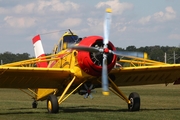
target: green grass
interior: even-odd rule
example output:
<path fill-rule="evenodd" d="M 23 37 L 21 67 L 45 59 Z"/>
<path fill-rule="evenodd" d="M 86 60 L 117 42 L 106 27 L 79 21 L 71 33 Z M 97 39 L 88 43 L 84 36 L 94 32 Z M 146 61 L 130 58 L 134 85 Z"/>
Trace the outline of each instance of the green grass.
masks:
<path fill-rule="evenodd" d="M 127 104 L 118 97 L 111 93 L 110 96 L 103 96 L 101 93 L 101 89 L 97 89 L 97 93 L 93 94 L 94 100 L 89 99 L 85 99 L 81 96 L 77 94 L 71 96 L 64 102 L 60 105 L 60 109 L 58 114 L 48 114 L 46 108 L 46 101 L 38 102 L 38 109 L 32 109 L 31 106 L 33 100 L 28 96 L 19 90 L 15 89 L 0 89 L 0 120 L 12 120 L 16 119 L 21 120 L 49 120 L 56 119 L 67 120 L 71 119 L 76 120 L 82 119 L 91 120 L 97 120 L 101 119 L 106 120 L 112 119 L 117 120 L 115 119 L 127 120 L 131 119 L 136 120 L 142 119 L 143 120 L 169 120 L 180 119 L 180 114 L 179 116 L 180 110 L 180 86 L 176 86 L 170 85 L 166 87 L 165 85 L 151 85 L 147 86 L 137 86 L 121 87 L 121 90 L 128 96 L 132 92 L 139 92 L 141 99 L 141 110 L 138 112 L 129 112 L 127 109 Z"/>

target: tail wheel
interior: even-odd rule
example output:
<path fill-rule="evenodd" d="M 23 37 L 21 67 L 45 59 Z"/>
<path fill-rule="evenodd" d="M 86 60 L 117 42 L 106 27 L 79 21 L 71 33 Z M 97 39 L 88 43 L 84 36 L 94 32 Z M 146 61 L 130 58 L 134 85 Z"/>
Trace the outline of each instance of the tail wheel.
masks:
<path fill-rule="evenodd" d="M 128 103 L 128 107 L 129 111 L 139 111 L 140 109 L 140 97 L 138 93 L 133 92 L 133 94 L 132 92 L 129 96 L 129 100 L 132 102 L 129 104 Z"/>
<path fill-rule="evenodd" d="M 34 101 L 32 104 L 32 108 L 37 108 L 37 101 Z"/>
<path fill-rule="evenodd" d="M 50 95 L 49 97 L 48 95 L 47 102 L 47 109 L 49 113 L 58 113 L 59 109 L 58 101 L 56 96 L 54 95 Z"/>

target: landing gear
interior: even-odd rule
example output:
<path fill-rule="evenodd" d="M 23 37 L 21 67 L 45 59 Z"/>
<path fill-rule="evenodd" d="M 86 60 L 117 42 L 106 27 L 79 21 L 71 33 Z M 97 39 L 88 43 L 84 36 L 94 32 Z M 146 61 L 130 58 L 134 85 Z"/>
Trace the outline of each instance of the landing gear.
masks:
<path fill-rule="evenodd" d="M 32 108 L 37 108 L 37 101 L 35 99 L 34 102 L 32 104 Z"/>
<path fill-rule="evenodd" d="M 111 86 L 110 90 L 115 94 L 125 101 L 126 101 L 126 102 L 128 105 L 128 110 L 131 111 L 139 111 L 140 109 L 140 97 L 138 93 L 134 92 L 129 95 L 129 98 L 126 97 L 121 91 L 118 87 L 111 79 L 112 78 L 109 78 L 110 84 L 111 82 Z"/>
<path fill-rule="evenodd" d="M 131 111 L 139 111 L 140 109 L 140 97 L 138 93 L 134 92 L 129 95 L 129 99 L 131 103 L 129 104 L 128 105 L 128 110 Z"/>
<path fill-rule="evenodd" d="M 50 95 L 47 99 L 47 109 L 49 113 L 58 113 L 59 111 L 59 106 L 57 98 L 55 95 Z"/>

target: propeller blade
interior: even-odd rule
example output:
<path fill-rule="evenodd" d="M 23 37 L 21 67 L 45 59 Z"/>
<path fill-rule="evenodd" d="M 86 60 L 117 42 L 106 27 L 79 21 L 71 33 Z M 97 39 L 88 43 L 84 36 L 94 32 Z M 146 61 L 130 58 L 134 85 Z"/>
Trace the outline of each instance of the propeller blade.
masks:
<path fill-rule="evenodd" d="M 91 93 L 97 93 L 97 91 L 93 90 L 91 90 Z"/>
<path fill-rule="evenodd" d="M 85 89 L 88 90 L 88 88 L 86 84 L 84 84 Z"/>
<path fill-rule="evenodd" d="M 93 99 L 93 97 L 90 93 L 89 97 L 92 99 Z"/>
<path fill-rule="evenodd" d="M 72 46 L 68 48 L 73 49 L 74 49 L 82 51 L 93 52 L 99 52 L 99 49 L 94 47 L 80 46 Z"/>
<path fill-rule="evenodd" d="M 84 96 L 84 98 L 88 98 L 88 94 L 89 95 L 87 92 Z"/>
<path fill-rule="evenodd" d="M 103 42 L 106 47 L 107 45 L 109 41 L 108 42 L 109 38 L 110 27 L 111 21 L 111 14 L 112 10 L 109 8 L 105 10 L 107 11 L 106 12 L 104 24 L 104 41 Z"/>
<path fill-rule="evenodd" d="M 119 56 L 128 56 L 137 57 L 144 58 L 144 52 L 140 52 L 128 51 L 113 51 L 114 53 L 115 54 Z"/>
<path fill-rule="evenodd" d="M 91 86 L 89 88 L 91 91 L 94 85 L 92 83 Z"/>
<path fill-rule="evenodd" d="M 108 86 L 109 88 L 108 81 L 108 77 L 107 62 L 107 57 L 106 53 L 103 53 L 103 57 L 102 72 L 102 88 L 103 92 L 102 90 L 103 95 L 109 95 L 109 90 Z M 104 39 L 103 41 L 104 47 L 102 48 L 106 49 L 108 47 L 109 39 L 110 26 L 111 20 L 111 14 L 112 10 L 109 8 L 105 10 L 107 11 L 106 12 L 104 24 Z"/>
<path fill-rule="evenodd" d="M 86 90 L 80 90 L 80 92 L 85 93 L 88 91 Z"/>
<path fill-rule="evenodd" d="M 103 93 L 102 91 L 103 95 L 109 95 L 109 88 L 107 87 L 109 87 L 108 83 L 108 79 L 107 75 L 108 77 L 107 64 L 107 55 L 105 54 L 103 54 L 103 59 L 102 72 L 102 87 Z"/>

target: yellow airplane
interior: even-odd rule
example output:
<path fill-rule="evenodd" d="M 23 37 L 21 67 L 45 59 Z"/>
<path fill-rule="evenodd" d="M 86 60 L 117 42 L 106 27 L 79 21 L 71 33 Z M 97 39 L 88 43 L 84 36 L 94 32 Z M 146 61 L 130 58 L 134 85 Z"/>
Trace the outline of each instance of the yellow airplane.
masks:
<path fill-rule="evenodd" d="M 98 36 L 91 36 L 80 38 L 75 34 L 70 31 L 65 33 L 54 48 L 53 55 L 45 56 L 39 34 L 33 38 L 33 41 L 36 58 L 2 65 L 0 67 L 0 88 L 16 88 L 21 90 L 31 96 L 34 100 L 33 104 L 33 108 L 37 108 L 37 101 L 47 100 L 47 109 L 49 113 L 57 113 L 59 110 L 59 105 L 64 101 L 72 94 L 79 93 L 80 95 L 84 95 L 84 98 L 90 97 L 92 98 L 91 94 L 95 88 L 102 88 L 102 93 L 105 95 L 109 95 L 109 91 L 111 91 L 118 96 L 127 103 L 129 111 L 140 111 L 140 97 L 138 93 L 134 92 L 130 93 L 129 98 L 124 94 L 119 87 L 122 86 L 145 85 L 152 84 L 166 84 L 174 82 L 180 78 L 180 64 L 172 64 L 172 65 L 150 60 L 144 58 L 146 55 L 143 54 L 143 58 L 133 56 L 131 53 L 125 53 L 116 51 L 115 47 L 109 40 L 109 33 L 111 17 L 111 9 L 107 9 L 106 12 L 104 24 L 104 37 Z M 118 62 L 125 62 L 130 64 L 132 66 L 126 67 L 121 67 Z M 25 90 L 25 89 L 29 89 L 30 93 Z"/>

